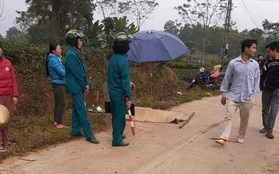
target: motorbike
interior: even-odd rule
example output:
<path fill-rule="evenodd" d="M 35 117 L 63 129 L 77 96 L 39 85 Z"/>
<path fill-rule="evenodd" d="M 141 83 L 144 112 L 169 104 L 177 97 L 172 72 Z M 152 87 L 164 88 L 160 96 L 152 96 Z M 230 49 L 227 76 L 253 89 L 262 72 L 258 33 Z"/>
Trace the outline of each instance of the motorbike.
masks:
<path fill-rule="evenodd" d="M 225 72 L 218 72 L 217 74 L 207 71 L 202 67 L 203 68 L 199 68 L 199 72 L 198 72 L 193 80 L 192 80 L 187 88 L 187 90 L 191 90 L 195 88 L 197 85 L 201 87 L 203 89 L 220 89 L 220 86 L 222 82 L 225 75 Z"/>

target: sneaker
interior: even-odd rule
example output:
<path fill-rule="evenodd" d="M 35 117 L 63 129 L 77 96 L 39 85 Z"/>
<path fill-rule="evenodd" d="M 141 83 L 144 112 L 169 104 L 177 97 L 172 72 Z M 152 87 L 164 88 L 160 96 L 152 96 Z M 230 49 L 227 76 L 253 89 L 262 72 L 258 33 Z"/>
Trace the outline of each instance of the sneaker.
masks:
<path fill-rule="evenodd" d="M 239 137 L 237 140 L 238 143 L 243 144 L 245 142 L 244 138 Z"/>
<path fill-rule="evenodd" d="M 99 144 L 100 143 L 94 136 L 90 138 L 85 139 L 89 142 L 95 144 Z"/>
<path fill-rule="evenodd" d="M 227 141 L 223 139 L 222 139 L 215 140 L 216 143 L 221 145 L 224 146 L 226 142 Z"/>
<path fill-rule="evenodd" d="M 266 133 L 266 137 L 270 139 L 274 139 L 274 137 L 273 133 Z"/>
<path fill-rule="evenodd" d="M 262 133 L 266 133 L 267 131 L 267 129 L 265 128 L 263 128 L 258 132 Z"/>

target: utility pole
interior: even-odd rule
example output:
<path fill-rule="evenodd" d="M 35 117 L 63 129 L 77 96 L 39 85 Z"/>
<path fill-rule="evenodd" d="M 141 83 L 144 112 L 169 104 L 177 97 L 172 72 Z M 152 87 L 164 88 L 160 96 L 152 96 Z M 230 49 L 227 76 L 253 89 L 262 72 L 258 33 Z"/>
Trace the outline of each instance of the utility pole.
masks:
<path fill-rule="evenodd" d="M 224 36 L 223 36 L 221 52 L 220 57 L 221 55 L 220 60 L 221 64 L 224 64 L 227 60 L 227 55 L 229 46 L 228 43 L 228 34 L 230 27 L 230 23 L 232 7 L 232 0 L 228 0 L 227 10 L 225 19 L 224 30 Z"/>

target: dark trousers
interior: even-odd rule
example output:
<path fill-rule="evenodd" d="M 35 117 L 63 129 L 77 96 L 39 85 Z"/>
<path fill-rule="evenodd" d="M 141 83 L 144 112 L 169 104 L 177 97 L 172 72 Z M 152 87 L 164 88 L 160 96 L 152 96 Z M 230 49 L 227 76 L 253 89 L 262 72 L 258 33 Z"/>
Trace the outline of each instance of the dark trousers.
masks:
<path fill-rule="evenodd" d="M 54 101 L 55 99 L 54 108 L 54 122 L 56 122 L 58 124 L 62 124 L 62 118 L 65 108 L 66 91 L 66 85 L 64 85 L 52 84 L 54 95 Z"/>
<path fill-rule="evenodd" d="M 7 126 L 0 130 L 0 145 L 4 145 L 9 143 L 8 130 L 8 126 L 11 121 L 12 117 L 11 111 L 12 109 L 12 96 L 10 95 L 0 95 L 0 104 L 5 106 L 9 110 L 10 116 L 9 122 Z"/>
<path fill-rule="evenodd" d="M 76 135 L 80 133 L 80 129 L 82 128 L 86 139 L 93 137 L 93 134 L 91 126 L 88 120 L 88 116 L 86 108 L 84 101 L 84 97 L 82 93 L 77 93 L 79 94 L 72 94 L 72 128 L 71 133 L 72 135 Z"/>
<path fill-rule="evenodd" d="M 126 104 L 124 100 L 123 96 L 110 96 L 111 108 L 112 117 L 113 137 L 112 145 L 117 145 L 122 144 L 122 137 L 126 124 L 125 116 L 126 114 Z"/>
<path fill-rule="evenodd" d="M 262 117 L 263 127 L 267 129 L 267 132 L 272 133 L 278 111 L 279 105 L 279 92 L 278 90 L 274 91 L 263 90 L 262 93 Z"/>

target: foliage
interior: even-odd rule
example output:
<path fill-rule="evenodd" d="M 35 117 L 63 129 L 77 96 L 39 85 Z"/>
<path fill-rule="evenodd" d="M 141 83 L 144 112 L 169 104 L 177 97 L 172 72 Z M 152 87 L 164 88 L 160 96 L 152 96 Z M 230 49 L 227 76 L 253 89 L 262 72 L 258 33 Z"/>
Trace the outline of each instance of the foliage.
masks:
<path fill-rule="evenodd" d="M 268 43 L 279 39 L 279 22 L 275 22 L 273 23 L 269 21 L 267 19 L 263 21 L 262 24 L 265 34 L 266 34 L 269 36 L 266 38 L 267 42 Z"/>
<path fill-rule="evenodd" d="M 127 15 L 132 16 L 131 18 L 135 17 L 136 25 L 140 28 L 145 21 L 146 20 L 147 20 L 155 9 L 155 8 L 159 6 L 159 4 L 154 0 L 123 0 L 118 3 L 119 7 L 119 13 L 123 13 Z"/>
<path fill-rule="evenodd" d="M 199 23 L 201 24 L 203 28 L 213 26 L 213 27 L 219 24 L 220 24 L 221 20 L 224 19 L 224 14 L 226 11 L 226 5 L 227 1 L 223 0 L 204 0 L 200 1 L 194 0 L 188 0 L 182 5 L 180 5 L 174 9 L 177 9 L 179 14 L 182 18 L 187 24 L 195 25 Z"/>
<path fill-rule="evenodd" d="M 113 44 L 113 39 L 115 35 L 119 32 L 125 32 L 128 34 L 133 34 L 139 31 L 139 28 L 134 25 L 134 23 L 130 23 L 129 25 L 129 21 L 125 15 L 124 17 L 116 18 L 118 17 L 108 18 L 107 18 L 103 20 L 105 37 L 106 37 L 106 42 L 109 47 L 111 47 L 112 42 Z"/>
<path fill-rule="evenodd" d="M 62 40 L 59 38 L 63 37 L 66 31 L 73 28 L 78 29 L 84 29 L 88 25 L 92 24 L 93 17 L 92 13 L 96 6 L 93 4 L 93 0 L 32 0 L 25 0 L 26 4 L 29 6 L 26 12 L 22 11 L 18 11 L 19 17 L 16 18 L 16 22 L 20 25 L 22 30 L 28 34 L 31 43 L 46 43 L 54 39 Z"/>
<path fill-rule="evenodd" d="M 13 28 L 9 28 L 9 29 L 6 33 L 6 40 L 11 43 L 26 43 L 27 41 L 25 34 L 15 27 L 11 27 Z"/>
<path fill-rule="evenodd" d="M 164 31 L 171 33 L 177 36 L 179 35 L 181 26 L 181 23 L 179 23 L 176 21 L 175 21 L 170 20 L 166 22 L 164 26 Z"/>
<path fill-rule="evenodd" d="M 112 18 L 115 17 L 119 18 L 125 16 L 130 17 L 128 18 L 136 22 L 136 26 L 140 27 L 146 20 L 150 18 L 150 16 L 155 9 L 155 8 L 159 6 L 159 4 L 155 1 L 157 0 L 117 0 L 119 1 L 113 0 L 114 1 L 108 0 L 101 0 L 97 2 L 98 7 L 97 7 L 101 12 L 103 16 L 103 19 L 110 17 Z"/>
<path fill-rule="evenodd" d="M 208 39 L 208 30 L 210 27 L 214 27 L 218 25 L 223 18 L 224 20 L 224 15 L 226 11 L 226 5 L 227 1 L 223 0 L 204 0 L 200 1 L 194 0 L 189 0 L 185 3 L 175 8 L 181 16 L 187 25 L 188 24 L 202 27 L 202 33 L 201 31 L 203 44 L 202 45 L 202 49 L 201 49 L 203 54 L 202 58 L 202 60 L 205 53 Z"/>
<path fill-rule="evenodd" d="M 85 45 L 90 46 L 96 47 L 100 47 L 102 44 L 102 36 L 99 34 L 101 34 L 102 26 L 101 27 L 100 23 L 98 19 L 97 21 L 90 25 L 86 26 L 84 33 L 86 35 L 87 39 L 85 41 Z"/>
<path fill-rule="evenodd" d="M 118 11 L 117 6 L 118 8 L 117 2 L 118 4 L 117 0 L 101 0 L 97 1 L 97 10 L 102 12 L 103 19 L 105 19 L 109 17 L 120 17 L 118 13 Z"/>

